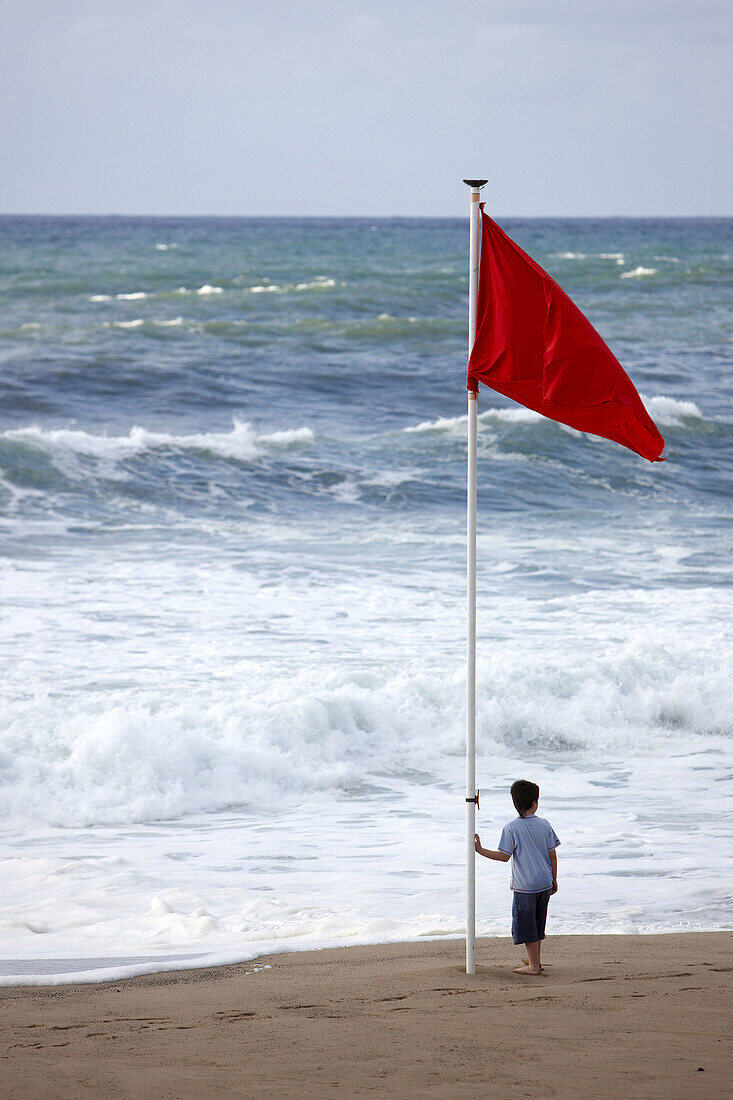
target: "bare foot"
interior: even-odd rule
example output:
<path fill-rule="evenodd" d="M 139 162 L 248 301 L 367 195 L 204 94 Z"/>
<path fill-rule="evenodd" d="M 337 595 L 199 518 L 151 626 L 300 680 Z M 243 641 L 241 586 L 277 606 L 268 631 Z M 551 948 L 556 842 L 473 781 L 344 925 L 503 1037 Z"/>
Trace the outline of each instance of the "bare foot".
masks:
<path fill-rule="evenodd" d="M 525 966 L 529 967 L 529 960 L 526 956 L 522 956 L 522 961 L 525 965 Z M 544 965 L 540 963 L 540 971 L 544 971 Z"/>
<path fill-rule="evenodd" d="M 533 970 L 527 965 L 525 966 L 518 966 L 513 968 L 513 973 L 529 976 L 542 976 L 542 970 Z"/>

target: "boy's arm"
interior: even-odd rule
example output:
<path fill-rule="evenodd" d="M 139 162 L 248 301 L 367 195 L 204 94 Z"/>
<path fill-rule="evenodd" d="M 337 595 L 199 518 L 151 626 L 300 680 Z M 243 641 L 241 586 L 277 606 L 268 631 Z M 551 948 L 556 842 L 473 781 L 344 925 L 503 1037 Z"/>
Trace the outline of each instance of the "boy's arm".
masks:
<path fill-rule="evenodd" d="M 477 853 L 491 859 L 506 862 L 510 860 L 512 854 L 504 853 L 505 852 L 486 849 L 481 846 L 480 836 L 476 833 L 474 838 L 475 844 L 475 849 Z"/>
<path fill-rule="evenodd" d="M 558 889 L 557 876 L 557 856 L 556 849 L 552 849 L 549 853 L 553 879 L 552 883 L 551 894 L 556 893 Z"/>

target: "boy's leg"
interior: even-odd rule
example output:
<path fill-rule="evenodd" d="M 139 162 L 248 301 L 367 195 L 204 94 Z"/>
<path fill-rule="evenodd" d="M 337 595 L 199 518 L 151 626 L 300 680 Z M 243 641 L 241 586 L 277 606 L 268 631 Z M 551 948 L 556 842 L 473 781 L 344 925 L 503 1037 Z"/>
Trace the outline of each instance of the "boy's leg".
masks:
<path fill-rule="evenodd" d="M 540 971 L 543 969 L 541 961 L 541 951 L 542 943 L 545 937 L 545 932 L 548 906 L 550 895 L 550 891 L 544 891 L 538 895 L 537 902 L 537 920 L 538 942 L 538 958 Z"/>
<path fill-rule="evenodd" d="M 550 896 L 550 890 L 538 893 L 535 897 L 535 905 L 536 931 L 538 942 L 538 963 L 540 971 L 544 970 L 541 960 L 541 948 L 545 933 L 548 901 Z M 522 959 L 523 963 L 529 967 L 531 959 L 527 956 Z"/>
<path fill-rule="evenodd" d="M 525 947 L 527 952 L 528 964 L 513 968 L 514 973 L 538 976 L 541 974 L 540 961 L 540 941 L 526 942 Z"/>
<path fill-rule="evenodd" d="M 542 941 L 538 941 L 539 945 L 539 952 L 538 959 L 539 968 L 542 972 L 544 968 L 541 959 L 541 949 Z M 522 956 L 522 961 L 525 965 L 529 965 L 530 960 L 527 955 Z"/>

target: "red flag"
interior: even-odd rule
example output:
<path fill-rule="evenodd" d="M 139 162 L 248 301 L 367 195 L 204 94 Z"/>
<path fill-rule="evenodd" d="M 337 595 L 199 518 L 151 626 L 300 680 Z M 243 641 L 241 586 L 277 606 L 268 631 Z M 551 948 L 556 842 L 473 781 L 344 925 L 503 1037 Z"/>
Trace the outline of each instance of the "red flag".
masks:
<path fill-rule="evenodd" d="M 665 442 L 647 412 L 631 380 L 594 328 L 558 284 L 484 213 L 482 203 L 482 234 L 476 336 L 468 367 L 468 389 L 477 391 L 479 382 L 545 416 L 581 431 L 611 439 L 651 461 L 659 461 Z"/>

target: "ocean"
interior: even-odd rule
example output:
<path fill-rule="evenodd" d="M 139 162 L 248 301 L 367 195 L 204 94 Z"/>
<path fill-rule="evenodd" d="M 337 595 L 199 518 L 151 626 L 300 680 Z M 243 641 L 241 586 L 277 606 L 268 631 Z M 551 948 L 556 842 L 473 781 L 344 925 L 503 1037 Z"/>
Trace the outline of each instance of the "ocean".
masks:
<path fill-rule="evenodd" d="M 4 217 L 0 219 L 0 522 L 2 573 L 0 760 L 0 982 L 70 981 L 246 959 L 285 949 L 463 934 L 464 925 L 465 415 L 468 219 L 328 219 Z M 502 824 L 515 815 L 507 788 L 519 776 L 541 784 L 540 810 L 559 834 L 559 892 L 552 900 L 548 933 L 711 930 L 731 927 L 730 793 L 733 680 L 730 567 L 733 436 L 733 219 L 509 219 L 498 221 L 575 299 L 625 366 L 666 440 L 666 463 L 653 465 L 609 442 L 549 422 L 482 387 L 479 412 L 477 821 L 484 845 L 496 846 Z M 509 867 L 478 859 L 478 934 L 508 933 Z"/>

